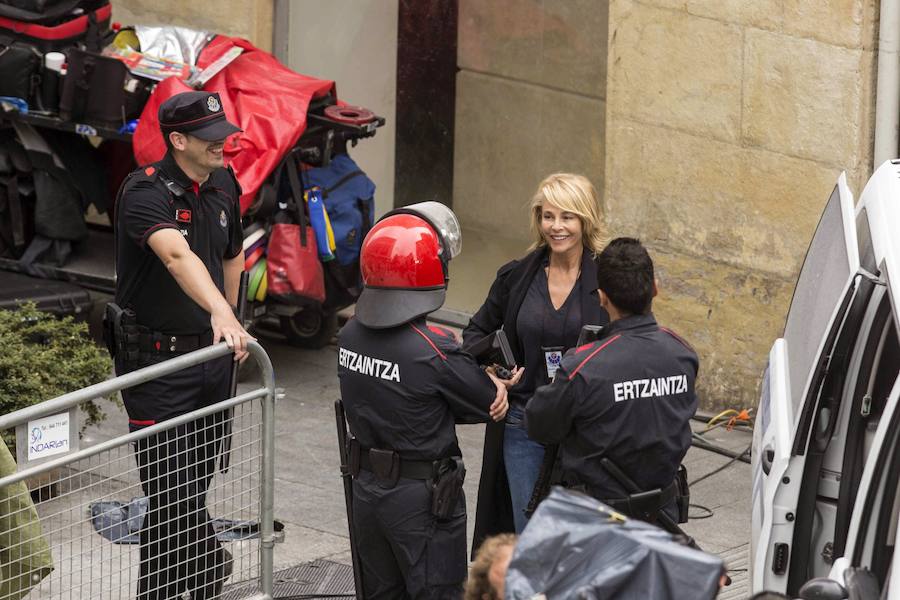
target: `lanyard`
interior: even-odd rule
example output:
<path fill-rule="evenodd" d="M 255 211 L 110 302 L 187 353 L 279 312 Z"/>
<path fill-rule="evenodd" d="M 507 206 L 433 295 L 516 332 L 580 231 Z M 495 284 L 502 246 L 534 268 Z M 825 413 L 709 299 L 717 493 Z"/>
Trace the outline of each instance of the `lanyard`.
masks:
<path fill-rule="evenodd" d="M 565 309 L 562 313 L 563 321 L 561 335 L 558 339 L 560 345 L 541 346 L 541 350 L 544 360 L 546 383 L 552 382 L 566 349 L 567 333 L 571 308 L 573 303 L 580 300 L 572 297 L 580 280 L 580 271 L 561 308 Z M 546 283 L 546 296 L 542 293 L 542 299 L 541 334 L 540 338 L 541 342 L 546 342 L 548 330 L 547 321 L 548 309 L 553 311 L 553 315 L 560 315 L 559 309 L 555 309 L 549 287 L 549 275 L 547 270 L 543 272 L 545 281 L 540 283 Z"/>

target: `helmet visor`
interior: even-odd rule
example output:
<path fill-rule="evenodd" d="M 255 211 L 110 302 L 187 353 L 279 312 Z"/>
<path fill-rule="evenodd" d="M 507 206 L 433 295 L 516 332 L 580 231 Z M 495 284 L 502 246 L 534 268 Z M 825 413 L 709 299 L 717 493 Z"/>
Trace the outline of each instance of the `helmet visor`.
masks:
<path fill-rule="evenodd" d="M 451 255 L 444 260 L 449 260 L 459 255 L 462 247 L 461 230 L 458 219 L 451 209 L 445 205 L 435 201 L 427 201 L 406 206 L 391 213 L 401 212 L 419 215 L 431 224 L 439 232 L 446 249 Z"/>

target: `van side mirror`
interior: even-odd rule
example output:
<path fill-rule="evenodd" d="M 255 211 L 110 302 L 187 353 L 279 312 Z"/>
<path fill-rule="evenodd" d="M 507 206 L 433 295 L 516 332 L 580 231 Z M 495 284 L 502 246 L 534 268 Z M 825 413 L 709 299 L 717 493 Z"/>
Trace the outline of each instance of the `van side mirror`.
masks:
<path fill-rule="evenodd" d="M 848 597 L 848 593 L 844 586 L 837 582 L 826 577 L 818 577 L 807 582 L 799 589 L 799 600 L 846 600 Z"/>

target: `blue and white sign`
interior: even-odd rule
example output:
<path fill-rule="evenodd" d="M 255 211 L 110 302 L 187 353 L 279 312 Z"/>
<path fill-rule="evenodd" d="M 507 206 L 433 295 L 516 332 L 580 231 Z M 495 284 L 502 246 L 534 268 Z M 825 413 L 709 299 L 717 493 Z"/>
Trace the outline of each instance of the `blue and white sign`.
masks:
<path fill-rule="evenodd" d="M 70 414 L 66 412 L 34 420 L 27 423 L 27 456 L 29 461 L 36 460 L 67 452 L 72 449 L 70 445 Z"/>

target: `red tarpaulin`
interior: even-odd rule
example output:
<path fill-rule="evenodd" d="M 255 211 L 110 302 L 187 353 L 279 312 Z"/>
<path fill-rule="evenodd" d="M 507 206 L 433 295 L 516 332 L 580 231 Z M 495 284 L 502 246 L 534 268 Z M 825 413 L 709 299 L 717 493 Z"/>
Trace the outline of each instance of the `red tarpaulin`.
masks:
<path fill-rule="evenodd" d="M 208 82 L 202 89 L 219 93 L 228 119 L 244 131 L 228 138 L 224 150 L 226 163 L 234 168 L 243 190 L 240 201 L 242 212 L 246 210 L 263 181 L 279 162 L 287 150 L 294 146 L 306 128 L 307 109 L 311 100 L 334 90 L 334 82 L 302 75 L 290 70 L 271 55 L 258 49 L 244 39 L 216 36 L 201 53 L 197 61 L 199 67 L 204 68 L 234 46 L 244 47 L 244 52 Z M 179 79 L 172 77 L 160 83 L 145 106 L 133 138 L 134 155 L 138 166 L 161 160 L 167 149 L 158 125 L 158 109 L 162 102 L 174 95 L 192 89 Z"/>

